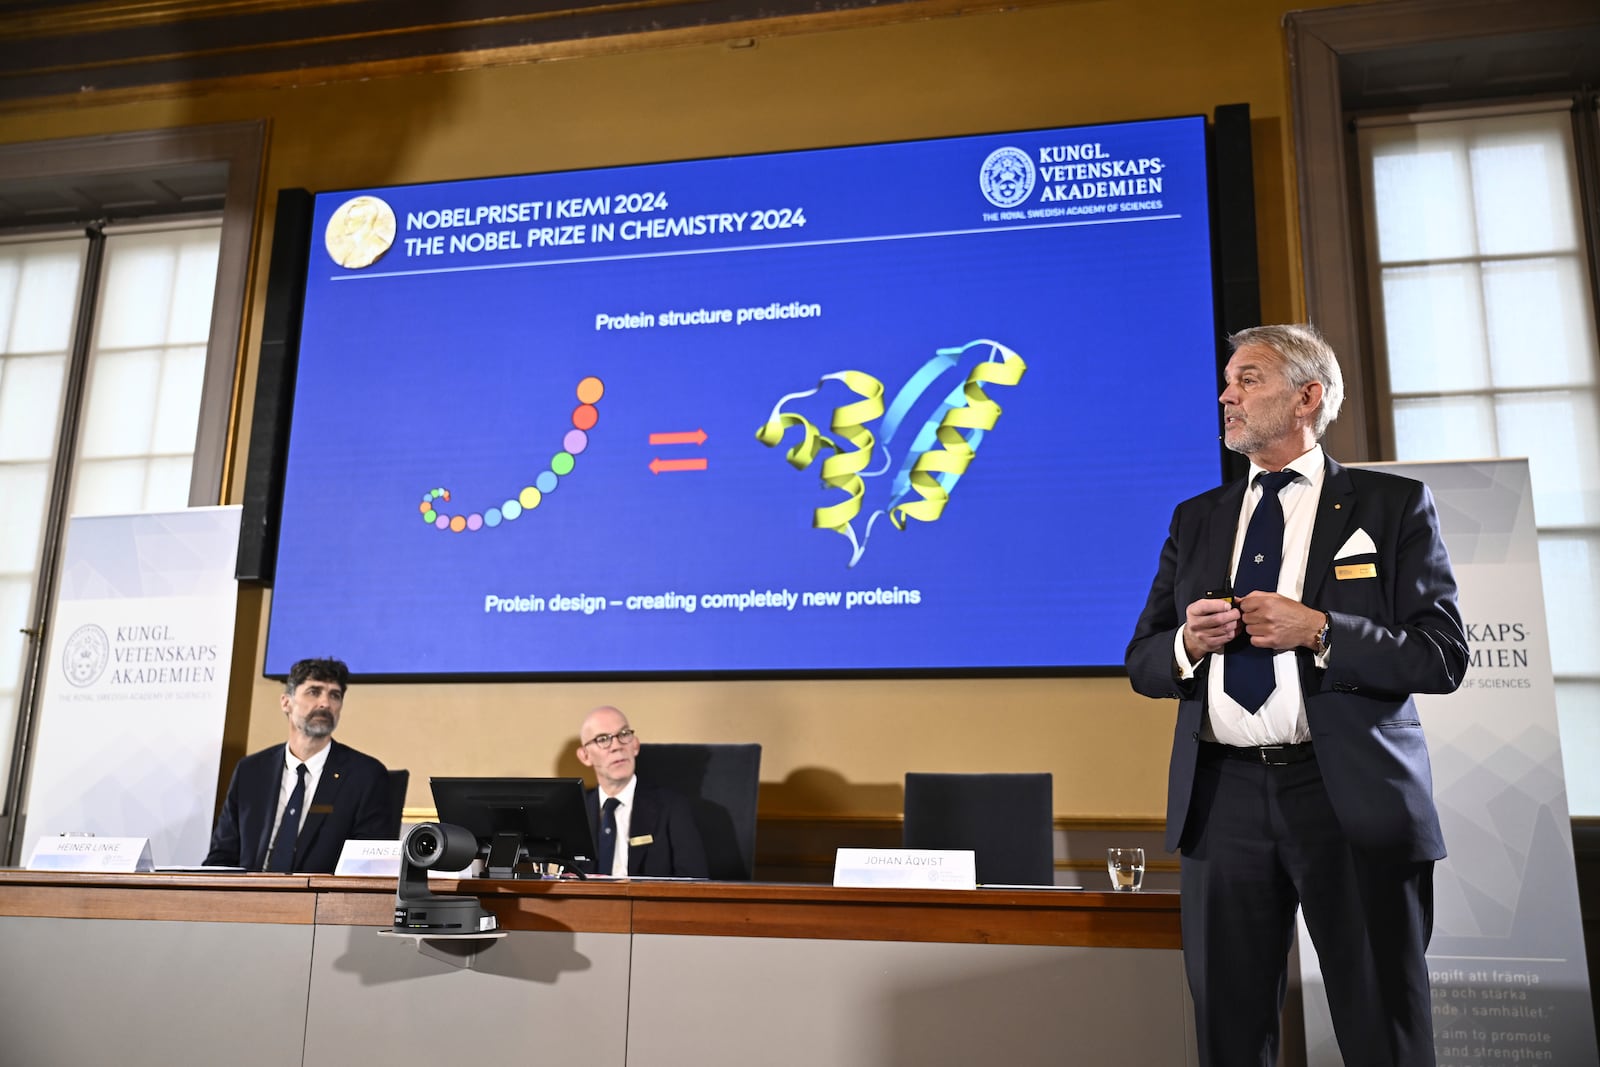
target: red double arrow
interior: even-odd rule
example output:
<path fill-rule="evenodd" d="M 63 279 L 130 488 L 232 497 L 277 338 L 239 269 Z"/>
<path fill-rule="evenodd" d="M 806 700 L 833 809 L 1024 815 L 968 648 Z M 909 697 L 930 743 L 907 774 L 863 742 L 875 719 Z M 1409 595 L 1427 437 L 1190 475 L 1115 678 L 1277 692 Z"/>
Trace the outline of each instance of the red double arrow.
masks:
<path fill-rule="evenodd" d="M 648 442 L 652 445 L 663 445 L 686 444 L 702 445 L 707 437 L 703 429 L 697 429 L 693 431 L 650 433 Z"/>
<path fill-rule="evenodd" d="M 708 463 L 707 458 L 675 459 L 662 459 L 658 457 L 653 459 L 649 466 L 653 474 L 658 474 L 664 472 L 689 471 L 703 471 L 707 469 Z"/>

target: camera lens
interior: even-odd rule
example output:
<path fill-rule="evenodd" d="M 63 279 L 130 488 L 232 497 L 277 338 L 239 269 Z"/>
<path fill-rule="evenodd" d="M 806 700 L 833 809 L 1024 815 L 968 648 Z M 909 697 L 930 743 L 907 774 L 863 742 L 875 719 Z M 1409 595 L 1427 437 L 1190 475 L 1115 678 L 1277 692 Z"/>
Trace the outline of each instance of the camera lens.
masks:
<path fill-rule="evenodd" d="M 417 868 L 439 868 L 445 870 L 457 870 L 469 864 L 477 853 L 479 843 L 472 833 L 457 825 L 441 823 L 426 823 L 414 826 L 406 836 L 403 846 L 403 855 L 406 862 Z"/>

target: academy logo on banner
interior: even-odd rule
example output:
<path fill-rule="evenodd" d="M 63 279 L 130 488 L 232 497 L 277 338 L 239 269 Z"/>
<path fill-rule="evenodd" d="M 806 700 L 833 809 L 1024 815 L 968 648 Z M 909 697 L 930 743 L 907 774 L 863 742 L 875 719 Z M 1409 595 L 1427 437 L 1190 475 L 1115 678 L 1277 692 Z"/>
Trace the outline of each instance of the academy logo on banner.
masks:
<path fill-rule="evenodd" d="M 95 622 L 78 626 L 67 639 L 60 663 L 63 678 L 72 686 L 82 690 L 103 681 L 109 688 L 159 685 L 163 696 L 179 699 L 192 698 L 187 694 L 202 694 L 216 681 L 218 664 L 226 662 L 229 650 L 219 644 L 213 635 L 174 635 L 172 623 L 113 626 L 112 635 Z"/>
<path fill-rule="evenodd" d="M 80 688 L 91 685 L 101 677 L 110 659 L 110 644 L 104 629 L 92 623 L 81 626 L 68 638 L 62 660 L 62 671 L 67 681 L 72 685 Z"/>

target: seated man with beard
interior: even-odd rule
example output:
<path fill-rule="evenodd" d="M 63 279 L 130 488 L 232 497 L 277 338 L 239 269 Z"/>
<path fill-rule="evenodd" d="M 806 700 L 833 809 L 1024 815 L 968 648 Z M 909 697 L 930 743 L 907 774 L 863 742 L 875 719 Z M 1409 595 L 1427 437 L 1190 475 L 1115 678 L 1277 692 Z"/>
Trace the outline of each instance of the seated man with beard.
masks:
<path fill-rule="evenodd" d="M 339 721 L 349 675 L 346 665 L 337 659 L 305 659 L 292 665 L 280 703 L 288 723 L 288 741 L 243 758 L 237 765 L 214 828 L 206 865 L 241 867 L 251 871 L 333 873 L 346 839 L 388 839 L 388 773 L 382 762 L 331 739 Z"/>

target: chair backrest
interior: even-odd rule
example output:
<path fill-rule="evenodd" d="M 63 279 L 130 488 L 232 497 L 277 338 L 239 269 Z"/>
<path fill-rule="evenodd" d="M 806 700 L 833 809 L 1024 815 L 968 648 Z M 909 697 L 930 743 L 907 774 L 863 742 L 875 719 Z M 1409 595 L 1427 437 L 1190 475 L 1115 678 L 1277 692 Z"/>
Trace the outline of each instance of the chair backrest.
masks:
<path fill-rule="evenodd" d="M 390 837 L 397 839 L 401 836 L 403 813 L 409 782 L 409 769 L 392 769 L 388 771 L 389 777 L 389 788 L 388 792 Z"/>
<path fill-rule="evenodd" d="M 1054 884 L 1053 807 L 1052 775 L 1048 773 L 945 774 L 912 772 L 905 775 L 903 846 L 933 849 L 970 849 L 975 852 L 976 876 L 980 884 Z"/>
<path fill-rule="evenodd" d="M 753 877 L 761 746 L 757 744 L 672 744 L 641 743 L 636 772 L 644 780 L 673 789 L 689 800 L 706 850 L 710 878 L 722 880 L 749 880 Z"/>

